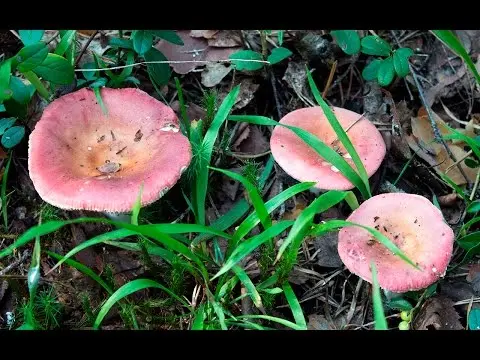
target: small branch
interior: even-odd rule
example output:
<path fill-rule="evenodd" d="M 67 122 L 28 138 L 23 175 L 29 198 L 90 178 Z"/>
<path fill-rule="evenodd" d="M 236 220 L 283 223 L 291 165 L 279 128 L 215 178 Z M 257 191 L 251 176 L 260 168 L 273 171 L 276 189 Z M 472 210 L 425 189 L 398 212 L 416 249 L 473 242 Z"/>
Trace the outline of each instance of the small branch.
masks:
<path fill-rule="evenodd" d="M 328 79 L 323 92 L 322 95 L 323 98 L 325 98 L 327 94 L 333 80 L 337 66 L 338 62 L 339 61 L 335 61 L 332 66 Z"/>
<path fill-rule="evenodd" d="M 99 32 L 99 30 L 96 30 L 90 37 L 81 50 L 74 64 L 74 68 L 76 67 L 87 49 L 90 44 L 94 38 Z"/>
<path fill-rule="evenodd" d="M 26 260 L 26 259 L 30 254 L 29 250 L 25 250 L 22 254 L 20 259 L 17 260 L 13 262 L 2 270 L 0 270 L 0 277 L 3 276 L 11 270 L 15 268 L 21 264 L 22 262 Z"/>

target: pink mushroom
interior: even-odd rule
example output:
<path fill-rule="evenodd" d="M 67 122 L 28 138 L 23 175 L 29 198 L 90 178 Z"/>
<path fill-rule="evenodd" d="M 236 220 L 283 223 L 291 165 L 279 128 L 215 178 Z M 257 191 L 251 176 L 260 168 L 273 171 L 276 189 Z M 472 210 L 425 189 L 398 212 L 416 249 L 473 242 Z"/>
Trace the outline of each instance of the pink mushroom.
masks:
<path fill-rule="evenodd" d="M 141 90 L 131 88 L 119 89 L 103 88 L 100 93 L 109 114 L 104 114 L 92 90 L 84 89 L 62 96 L 48 105 L 29 138 L 29 173 L 38 194 L 45 201 L 57 207 L 71 210 L 80 209 L 113 213 L 130 212 L 137 198 L 143 183 L 142 205 L 147 205 L 161 198 L 179 179 L 182 173 L 189 165 L 192 156 L 190 142 L 179 130 L 179 122 L 173 110 Z"/>
<path fill-rule="evenodd" d="M 326 161 L 313 149 L 289 129 L 281 126 L 276 126 L 273 131 L 270 142 L 272 154 L 278 164 L 282 167 L 285 172 L 298 181 L 315 181 L 317 190 L 350 190 L 355 186 L 330 163 Z M 369 120 L 361 115 L 346 109 L 334 107 L 333 111 L 341 125 L 346 130 L 349 137 L 364 165 L 368 176 L 373 175 L 379 168 L 386 154 L 386 148 L 385 143 L 379 131 Z M 355 169 L 351 156 L 345 149 L 330 124 L 321 107 L 310 107 L 296 110 L 281 118 L 280 123 L 301 128 L 313 134 L 325 143 L 334 149 Z"/>
<path fill-rule="evenodd" d="M 366 230 L 357 226 L 344 227 L 340 230 L 338 240 L 338 250 L 341 260 L 350 271 L 368 282 L 372 281 L 370 265 L 371 260 L 376 265 L 380 287 L 386 290 L 398 293 L 426 288 L 444 275 L 448 265 L 453 251 L 454 236 L 453 230 L 445 223 L 442 212 L 423 196 L 403 193 L 389 193 L 375 196 L 362 203 L 346 220 L 352 222 L 376 229 L 386 236 L 418 266 L 420 271 L 392 253 Z"/>

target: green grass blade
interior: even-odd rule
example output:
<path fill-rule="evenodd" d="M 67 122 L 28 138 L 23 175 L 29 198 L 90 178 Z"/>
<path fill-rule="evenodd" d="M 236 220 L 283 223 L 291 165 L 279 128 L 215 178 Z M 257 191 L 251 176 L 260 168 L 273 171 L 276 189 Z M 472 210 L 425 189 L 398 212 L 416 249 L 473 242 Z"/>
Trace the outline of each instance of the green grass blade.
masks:
<path fill-rule="evenodd" d="M 304 328 L 298 325 L 287 320 L 272 316 L 266 315 L 243 315 L 236 317 L 239 319 L 261 319 L 270 321 L 278 323 L 282 325 L 290 328 L 294 330 L 305 330 Z"/>
<path fill-rule="evenodd" d="M 429 30 L 441 41 L 452 51 L 463 59 L 467 66 L 474 76 L 478 84 L 480 84 L 480 75 L 477 70 L 476 67 L 471 58 L 456 35 L 450 30 Z"/>
<path fill-rule="evenodd" d="M 179 80 L 178 77 L 174 78 L 178 96 L 180 108 L 180 112 L 182 121 L 183 129 L 182 129 L 184 133 L 187 137 L 190 137 L 190 123 L 186 110 L 185 101 L 183 95 L 183 91 Z"/>
<path fill-rule="evenodd" d="M 233 271 L 242 283 L 247 291 L 249 296 L 250 296 L 255 306 L 259 309 L 263 310 L 263 307 L 261 297 L 252 281 L 247 274 L 240 266 L 236 265 L 232 267 Z"/>
<path fill-rule="evenodd" d="M 325 211 L 340 202 L 346 197 L 347 193 L 342 191 L 336 191 L 332 190 L 318 197 L 307 207 L 302 211 L 295 221 L 295 222 L 287 237 L 280 247 L 276 259 L 278 262 L 289 245 L 292 244 L 291 250 L 289 252 L 289 257 L 293 262 L 296 258 L 298 249 L 301 245 L 301 243 L 310 229 L 314 216 L 318 213 Z"/>
<path fill-rule="evenodd" d="M 266 210 L 269 214 L 279 207 L 286 201 L 293 196 L 299 193 L 307 190 L 316 184 L 313 182 L 305 182 L 303 183 L 298 183 L 283 191 L 265 203 Z M 250 232 L 260 221 L 258 214 L 254 212 L 249 215 L 238 227 L 233 236 L 233 240 L 234 244 L 235 244 Z"/>
<path fill-rule="evenodd" d="M 243 176 L 234 172 L 222 169 L 215 168 L 210 166 L 209 168 L 222 173 L 226 175 L 235 180 L 239 181 L 246 189 L 249 195 L 254 208 L 265 230 L 272 225 L 272 221 L 266 208 L 263 200 L 257 188 L 248 180 Z"/>
<path fill-rule="evenodd" d="M 356 167 L 361 178 L 362 179 L 369 194 L 371 197 L 371 193 L 369 183 L 369 178 L 365 168 L 356 150 L 347 134 L 347 133 L 338 120 L 332 110 L 322 97 L 313 79 L 309 70 L 307 68 L 307 76 L 310 87 L 315 98 L 317 102 L 320 106 L 325 114 L 330 124 L 337 135 L 338 139 L 344 146 L 350 155 Z"/>
<path fill-rule="evenodd" d="M 282 126 L 288 128 L 293 132 L 320 155 L 326 161 L 330 163 L 338 169 L 352 184 L 358 188 L 364 198 L 368 198 L 371 196 L 369 190 L 360 176 L 343 157 L 313 134 L 301 128 L 282 124 L 266 117 L 260 116 L 238 115 L 229 115 L 229 120 L 233 121 L 246 122 L 259 125 L 270 126 Z"/>
<path fill-rule="evenodd" d="M 152 280 L 146 279 L 137 279 L 129 282 L 125 284 L 114 292 L 107 300 L 103 305 L 100 310 L 94 323 L 93 328 L 97 330 L 100 326 L 104 318 L 108 313 L 113 306 L 120 300 L 129 295 L 135 292 L 148 288 L 157 288 L 165 292 L 186 307 L 189 308 L 188 303 L 183 299 L 178 296 L 166 287 Z"/>
<path fill-rule="evenodd" d="M 317 236 L 323 233 L 330 231 L 348 226 L 357 226 L 367 231 L 372 235 L 389 250 L 395 255 L 399 257 L 417 269 L 420 270 L 416 264 L 411 260 L 387 237 L 377 230 L 363 225 L 347 221 L 341 220 L 330 220 L 314 227 L 310 234 L 310 235 Z"/>
<path fill-rule="evenodd" d="M 300 304 L 291 286 L 288 282 L 284 282 L 282 287 L 286 298 L 291 310 L 295 320 L 296 324 L 304 330 L 308 329 L 307 328 L 307 324 Z"/>
<path fill-rule="evenodd" d="M 109 294 L 113 294 L 113 289 L 91 269 L 83 264 L 71 259 L 65 259 L 65 257 L 53 252 L 45 250 L 44 252 L 51 257 L 57 260 L 64 262 L 68 265 L 76 269 L 84 274 L 88 276 L 95 281 L 106 290 Z"/>
<path fill-rule="evenodd" d="M 275 272 L 274 274 L 269 277 L 257 286 L 258 291 L 259 290 L 262 290 L 270 287 L 277 283 L 279 279 L 279 275 L 278 272 Z"/>
<path fill-rule="evenodd" d="M 227 320 L 227 322 L 229 325 L 236 326 L 248 329 L 255 330 L 276 330 L 276 329 L 268 327 L 265 327 L 261 325 L 252 322 L 246 321 L 242 322 L 232 321 Z"/>
<path fill-rule="evenodd" d="M 205 206 L 208 184 L 208 177 L 209 171 L 208 167 L 211 161 L 214 145 L 222 125 L 226 120 L 235 103 L 241 87 L 238 85 L 226 96 L 219 108 L 211 124 L 204 137 L 202 147 L 203 156 L 200 157 L 200 165 L 196 180 L 196 202 L 198 218 L 197 222 L 203 225 L 205 224 Z"/>
<path fill-rule="evenodd" d="M 268 229 L 263 232 L 244 241 L 237 246 L 233 251 L 219 271 L 212 279 L 213 280 L 223 274 L 230 270 L 231 268 L 248 255 L 254 250 L 264 243 L 270 240 L 281 233 L 286 229 L 294 224 L 294 221 L 281 221 L 271 226 L 269 229 Z"/>
<path fill-rule="evenodd" d="M 195 314 L 195 317 L 191 327 L 191 330 L 203 330 L 204 328 L 205 314 L 205 305 L 203 304 L 201 304 L 198 308 Z"/>
<path fill-rule="evenodd" d="M 13 152 L 10 152 L 5 168 L 2 178 L 1 197 L 2 202 L 1 207 L 5 229 L 8 229 L 8 225 L 7 200 L 6 192 L 7 184 L 7 180 L 11 162 Z"/>
<path fill-rule="evenodd" d="M 63 56 L 74 40 L 76 34 L 76 30 L 67 30 L 63 36 L 62 35 L 61 40 L 54 52 L 54 53 L 58 55 Z"/>
<path fill-rule="evenodd" d="M 207 287 L 206 292 L 209 301 L 212 306 L 214 311 L 217 316 L 222 330 L 228 330 L 225 320 L 225 313 L 223 308 L 215 299 L 213 295 Z"/>
<path fill-rule="evenodd" d="M 138 225 L 138 219 L 141 207 L 141 202 L 143 190 L 143 182 L 142 185 L 140 187 L 138 195 L 136 200 L 132 209 L 131 219 L 131 223 L 135 225 Z"/>
<path fill-rule="evenodd" d="M 217 298 L 221 299 L 228 293 L 232 292 L 234 288 L 237 284 L 239 280 L 240 279 L 236 276 L 234 276 L 227 281 L 220 287 L 217 286 L 218 291 Z"/>
<path fill-rule="evenodd" d="M 375 330 L 388 330 L 388 327 L 384 312 L 380 289 L 377 278 L 377 271 L 374 262 L 371 262 L 372 280 L 372 297 L 375 326 Z"/>

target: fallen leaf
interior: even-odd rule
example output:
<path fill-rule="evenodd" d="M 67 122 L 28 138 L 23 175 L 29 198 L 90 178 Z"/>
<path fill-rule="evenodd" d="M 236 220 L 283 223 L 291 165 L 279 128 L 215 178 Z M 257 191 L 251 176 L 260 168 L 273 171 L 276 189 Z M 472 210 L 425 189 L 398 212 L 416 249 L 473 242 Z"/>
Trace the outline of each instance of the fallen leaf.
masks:
<path fill-rule="evenodd" d="M 306 66 L 306 62 L 294 62 L 289 62 L 286 70 L 282 79 L 284 81 L 298 94 L 305 95 L 305 91 L 307 75 Z"/>
<path fill-rule="evenodd" d="M 215 34 L 219 32 L 219 30 L 191 30 L 189 34 L 192 37 L 196 38 L 200 38 L 211 39 Z"/>
<path fill-rule="evenodd" d="M 472 282 L 475 278 L 480 276 L 480 264 L 473 264 L 469 267 L 469 271 L 467 276 L 466 279 L 468 282 Z"/>
<path fill-rule="evenodd" d="M 296 201 L 295 206 L 290 210 L 285 212 L 282 218 L 282 220 L 296 220 L 297 218 L 301 213 L 307 206 L 306 202 L 300 198 L 299 197 Z"/>
<path fill-rule="evenodd" d="M 212 47 L 236 47 L 242 45 L 242 40 L 240 36 L 237 31 L 233 30 L 221 30 L 213 35 L 212 37 L 208 39 L 208 45 Z"/>
<path fill-rule="evenodd" d="M 188 119 L 192 121 L 195 120 L 205 119 L 206 115 L 206 111 L 201 107 L 198 105 L 194 103 L 191 102 L 185 105 Z M 171 107 L 177 114 L 178 117 L 181 117 L 180 108 L 180 104 L 178 100 L 177 100 L 173 102 L 172 101 Z"/>
<path fill-rule="evenodd" d="M 461 65 L 452 75 L 443 73 L 445 72 L 438 71 L 438 83 L 425 91 L 425 99 L 427 104 L 431 107 L 435 103 L 438 98 L 447 97 L 451 90 L 451 86 L 461 79 L 466 73 L 466 67 Z"/>
<path fill-rule="evenodd" d="M 211 63 L 207 64 L 201 75 L 201 83 L 206 87 L 213 87 L 219 84 L 232 70 L 232 66 L 227 66 L 221 63 Z"/>
<path fill-rule="evenodd" d="M 237 151 L 246 154 L 250 154 L 254 155 L 264 153 L 269 150 L 270 146 L 269 142 L 264 134 L 258 126 L 252 125 L 248 127 L 249 130 L 246 138 L 241 141 L 236 141 L 233 148 Z"/>
<path fill-rule="evenodd" d="M 417 330 L 465 330 L 459 320 L 461 318 L 454 307 L 454 302 L 449 298 L 442 296 L 436 296 L 427 300 L 423 305 L 414 322 L 414 328 Z"/>
<path fill-rule="evenodd" d="M 241 123 L 240 123 L 238 128 L 232 145 L 232 149 L 236 151 L 239 151 L 238 146 L 246 139 L 247 139 L 250 133 L 250 125 L 247 123 L 243 122 Z"/>
<path fill-rule="evenodd" d="M 438 197 L 438 201 L 440 205 L 449 207 L 455 205 L 457 200 L 459 198 L 457 193 L 452 193 L 450 194 L 449 194 L 441 196 Z"/>
<path fill-rule="evenodd" d="M 315 314 L 313 315 L 309 315 L 308 319 L 307 330 L 339 330 L 343 328 L 347 323 L 346 317 L 343 315 L 341 315 L 329 322 L 324 315 L 319 315 Z"/>
<path fill-rule="evenodd" d="M 208 41 L 204 38 L 190 36 L 190 30 L 177 31 L 177 33 L 185 45 L 176 45 L 164 40 L 160 40 L 154 47 L 160 50 L 169 61 L 181 62 L 169 64 L 177 74 L 186 74 L 201 66 L 205 66 L 205 61 L 216 62 L 220 60 L 228 60 L 230 55 L 237 51 L 240 48 L 220 48 L 209 46 Z M 198 62 L 191 62 L 193 61 L 200 61 Z"/>
<path fill-rule="evenodd" d="M 412 150 L 420 157 L 431 165 L 436 172 L 446 174 L 458 185 L 462 185 L 466 183 L 465 179 L 458 168 L 448 154 L 443 144 L 436 142 L 433 130 L 428 115 L 425 114 L 424 107 L 418 113 L 417 117 L 412 117 L 411 122 L 412 130 L 412 134 L 406 138 Z M 466 158 L 467 152 L 458 144 L 454 144 L 450 141 L 445 142 L 457 160 Z M 473 183 L 476 177 L 476 170 L 466 166 L 463 160 L 459 164 L 465 173 L 469 181 Z M 433 115 L 441 135 L 445 135 L 449 133 L 448 129 L 444 121 L 435 113 Z"/>
<path fill-rule="evenodd" d="M 253 98 L 255 93 L 258 89 L 259 88 L 259 84 L 255 84 L 252 79 L 248 78 L 244 78 L 240 83 L 240 91 L 234 106 L 234 109 L 241 109 L 248 105 Z"/>
<path fill-rule="evenodd" d="M 333 232 L 329 232 L 321 236 L 316 237 L 314 240 L 315 254 L 314 260 L 316 264 L 323 267 L 336 268 L 341 267 L 343 263 L 340 258 L 338 252 L 338 237 L 337 233 Z"/>

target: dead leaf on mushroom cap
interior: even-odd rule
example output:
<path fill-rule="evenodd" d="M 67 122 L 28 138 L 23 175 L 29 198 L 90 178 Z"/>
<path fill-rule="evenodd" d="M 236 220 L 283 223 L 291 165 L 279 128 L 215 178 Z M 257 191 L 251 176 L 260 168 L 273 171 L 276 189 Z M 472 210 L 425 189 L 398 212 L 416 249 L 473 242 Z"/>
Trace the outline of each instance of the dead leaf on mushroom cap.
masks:
<path fill-rule="evenodd" d="M 220 60 L 228 60 L 230 55 L 239 50 L 241 47 L 222 48 L 210 46 L 207 39 L 200 37 L 192 37 L 190 34 L 191 30 L 183 30 L 177 31 L 177 35 L 182 39 L 184 45 L 177 45 L 161 39 L 155 46 L 158 50 L 162 52 L 169 61 L 189 61 L 184 63 L 174 63 L 170 65 L 177 74 L 186 74 L 199 67 L 205 66 L 204 61 L 216 62 Z M 201 61 L 196 63 L 190 61 Z"/>
<path fill-rule="evenodd" d="M 424 108 L 421 108 L 416 117 L 411 117 L 412 134 L 407 137 L 407 141 L 412 150 L 421 158 L 425 161 L 438 173 L 446 174 L 458 185 L 462 185 L 466 184 L 466 180 L 458 168 L 448 154 L 443 144 L 436 142 L 432 126 Z M 459 160 L 466 157 L 467 153 L 463 148 L 459 142 L 455 143 L 449 140 L 445 142 L 457 160 Z M 465 173 L 468 179 L 472 184 L 475 180 L 477 171 L 465 165 L 463 160 L 459 164 Z M 439 130 L 442 135 L 447 135 L 449 131 L 445 123 L 437 114 L 433 113 Z"/>
<path fill-rule="evenodd" d="M 449 298 L 442 296 L 436 296 L 427 300 L 423 305 L 414 322 L 414 328 L 417 330 L 465 330 L 459 320 L 461 318 L 454 307 L 454 302 Z"/>

